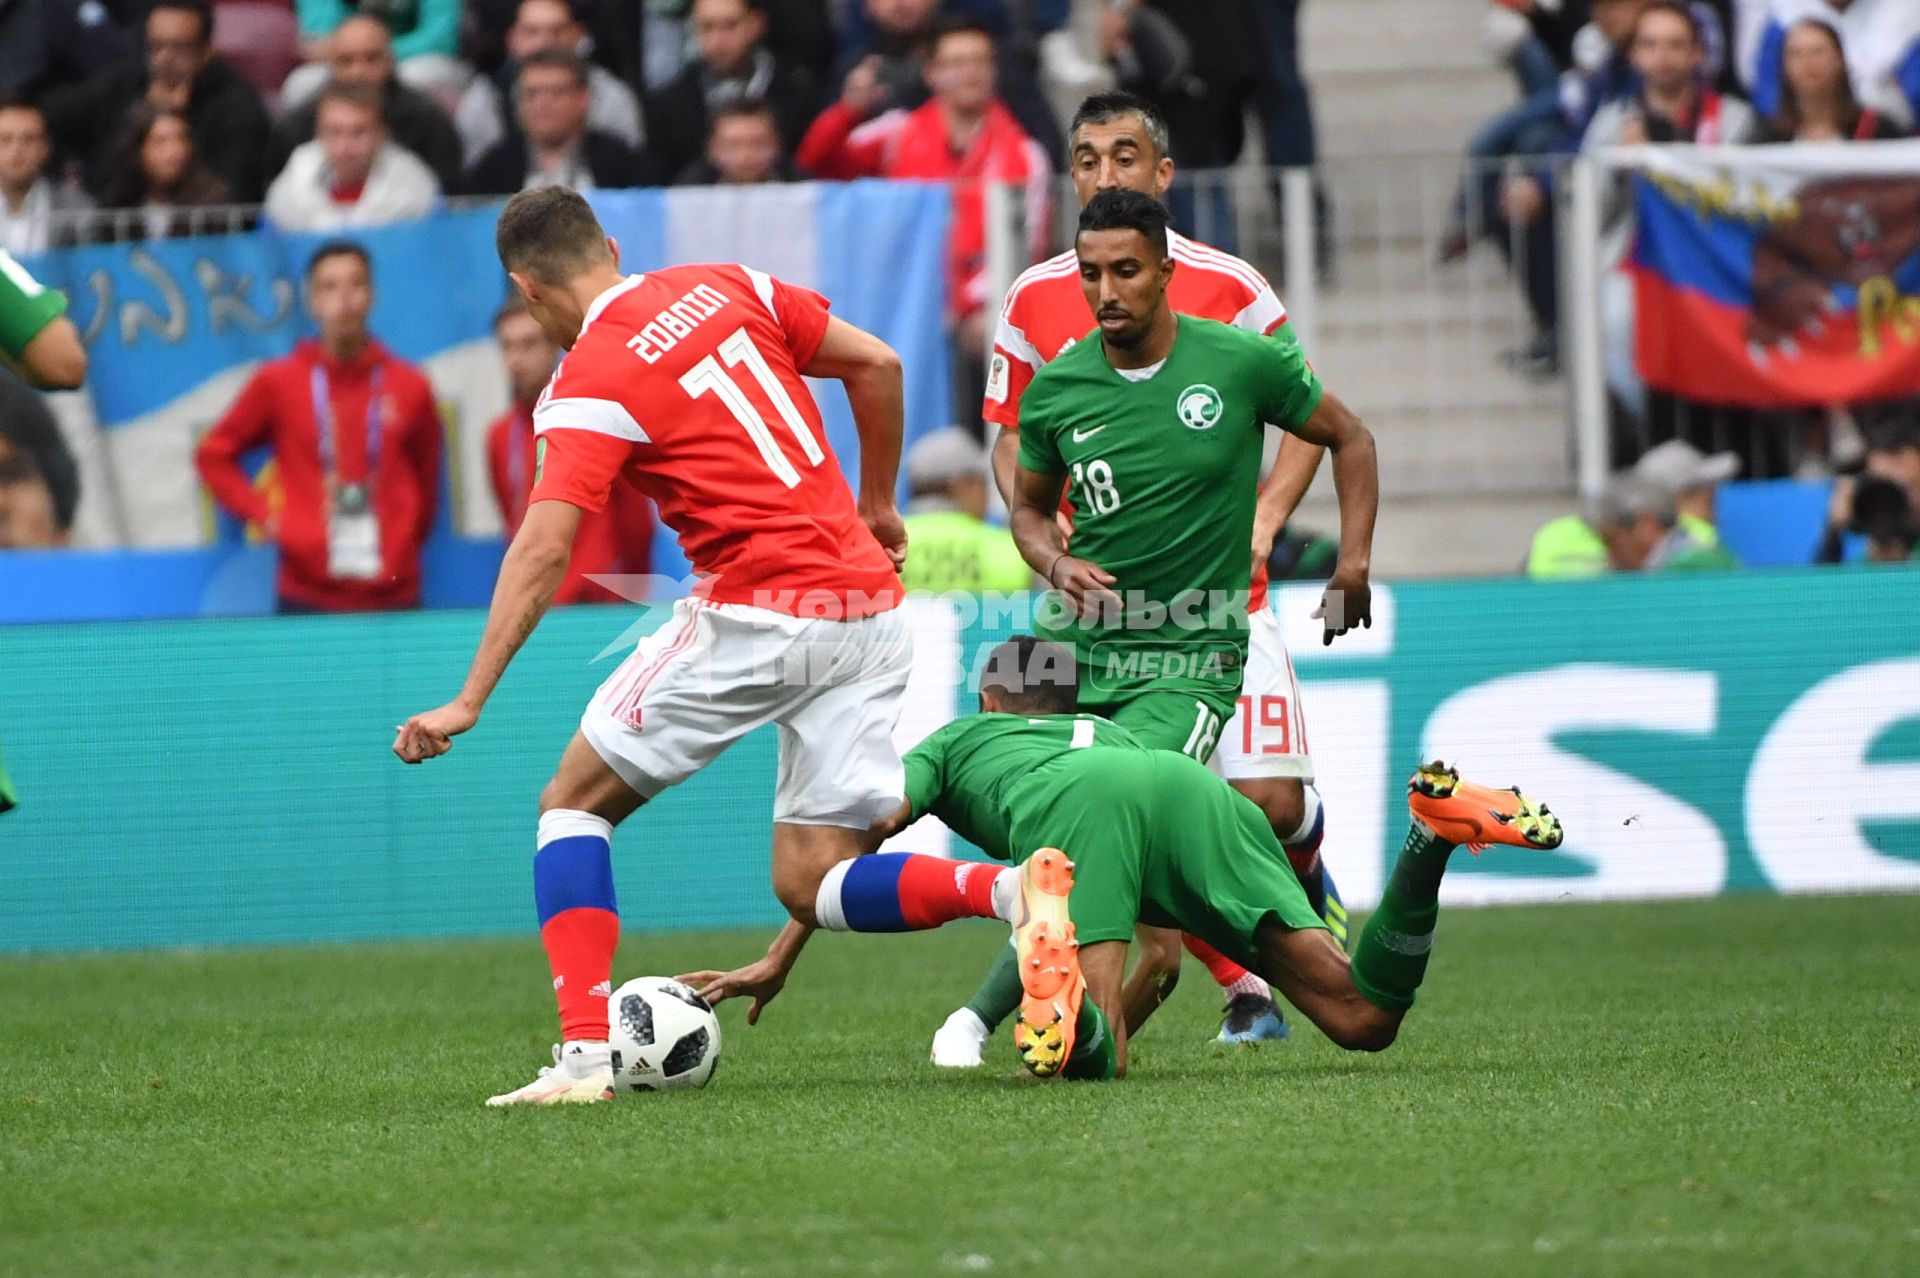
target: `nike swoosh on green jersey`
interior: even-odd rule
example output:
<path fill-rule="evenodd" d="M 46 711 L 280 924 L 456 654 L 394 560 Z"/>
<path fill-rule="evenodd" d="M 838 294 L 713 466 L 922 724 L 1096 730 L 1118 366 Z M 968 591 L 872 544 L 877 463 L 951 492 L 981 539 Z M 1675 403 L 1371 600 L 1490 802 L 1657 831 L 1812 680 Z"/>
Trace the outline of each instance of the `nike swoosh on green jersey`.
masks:
<path fill-rule="evenodd" d="M 1083 442 L 1107 428 L 1108 423 L 1104 423 L 1092 429 L 1083 431 L 1077 427 L 1071 432 L 1073 442 L 1078 443 Z"/>

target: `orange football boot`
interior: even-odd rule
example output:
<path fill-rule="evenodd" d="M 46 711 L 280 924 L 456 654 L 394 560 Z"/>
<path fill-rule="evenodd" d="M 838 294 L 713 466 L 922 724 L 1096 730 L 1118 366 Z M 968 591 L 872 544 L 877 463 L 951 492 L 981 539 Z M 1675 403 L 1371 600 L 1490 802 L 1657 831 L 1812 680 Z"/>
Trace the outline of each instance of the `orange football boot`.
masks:
<path fill-rule="evenodd" d="M 1058 849 L 1042 848 L 1021 866 L 1024 920 L 1013 929 L 1024 996 L 1014 1028 L 1014 1042 L 1025 1068 L 1038 1077 L 1057 1076 L 1071 1056 L 1085 987 L 1077 953 L 1078 944 L 1068 910 L 1068 898 L 1073 885 L 1073 863 Z"/>
<path fill-rule="evenodd" d="M 1559 847 L 1565 837 L 1562 823 L 1545 805 L 1529 799 L 1517 787 L 1498 791 L 1462 779 L 1457 771 L 1437 760 L 1416 770 L 1408 785 L 1410 812 L 1442 839 L 1466 847 L 1476 855 L 1493 843 L 1547 850 Z"/>

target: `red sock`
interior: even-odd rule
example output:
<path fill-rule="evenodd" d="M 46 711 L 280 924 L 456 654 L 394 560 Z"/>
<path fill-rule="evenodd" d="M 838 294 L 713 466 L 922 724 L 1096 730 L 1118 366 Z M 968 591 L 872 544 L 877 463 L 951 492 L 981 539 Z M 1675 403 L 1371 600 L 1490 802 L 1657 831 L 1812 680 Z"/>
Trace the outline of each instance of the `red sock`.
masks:
<path fill-rule="evenodd" d="M 553 915 L 541 929 L 541 938 L 549 959 L 560 1017 L 563 1040 L 606 1040 L 609 1036 L 608 1004 L 611 991 L 611 970 L 620 932 L 619 916 L 610 910 L 578 906 Z"/>
<path fill-rule="evenodd" d="M 898 881 L 898 899 L 903 920 L 913 930 L 932 928 L 959 918 L 994 917 L 993 887 L 1000 874 L 1014 872 L 999 866 L 920 855 L 906 856 Z"/>
<path fill-rule="evenodd" d="M 1246 968 L 1193 935 L 1182 935 L 1186 950 L 1205 965 L 1213 979 L 1222 987 L 1232 986 L 1250 975 Z"/>
<path fill-rule="evenodd" d="M 930 929 L 959 918 L 995 918 L 993 887 L 1001 875 L 1016 871 L 995 865 L 922 855 L 885 853 L 856 857 L 836 865 L 826 874 L 816 899 L 816 919 L 823 929 L 868 932 L 894 932 Z"/>

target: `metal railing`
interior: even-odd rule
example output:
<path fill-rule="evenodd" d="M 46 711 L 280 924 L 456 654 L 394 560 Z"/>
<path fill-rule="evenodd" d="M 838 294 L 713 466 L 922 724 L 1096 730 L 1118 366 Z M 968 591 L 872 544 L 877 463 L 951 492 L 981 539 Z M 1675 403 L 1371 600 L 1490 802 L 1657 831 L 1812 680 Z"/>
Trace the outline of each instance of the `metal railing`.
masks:
<path fill-rule="evenodd" d="M 1488 203 L 1505 176 L 1541 169 L 1563 183 L 1560 161 L 1483 164 L 1464 169 L 1457 155 L 1327 163 L 1318 172 L 1251 168 L 1179 173 L 1167 198 L 1182 232 L 1244 258 L 1267 276 L 1286 305 L 1296 333 L 1321 374 L 1362 416 L 1395 438 L 1382 455 L 1383 486 L 1392 494 L 1565 493 L 1573 483 L 1573 440 L 1567 384 L 1550 355 L 1532 350 L 1542 331 L 1527 307 L 1529 261 L 1554 266 L 1551 252 L 1527 252 L 1526 232 L 1500 225 Z M 1071 240 L 1075 196 L 1063 179 L 1052 223 L 1055 244 L 1063 249 Z M 1441 250 L 1455 222 L 1486 228 L 1470 252 L 1442 259 Z M 1009 200 L 990 205 L 989 225 L 1016 243 L 1021 233 Z M 989 258 L 1006 284 L 1022 262 L 989 246 Z M 1551 299 L 1556 279 L 1537 291 Z"/>
<path fill-rule="evenodd" d="M 264 224 L 264 204 L 251 203 L 196 206 L 164 206 L 116 209 L 66 210 L 49 215 L 47 239 L 50 247 L 138 242 L 243 233 Z M 455 211 L 501 202 L 503 197 L 479 196 L 445 197 L 442 207 Z"/>
<path fill-rule="evenodd" d="M 1566 492 L 1573 483 L 1571 417 L 1565 383 L 1546 362 L 1527 367 L 1511 359 L 1537 337 L 1525 300 L 1529 255 L 1510 229 L 1460 260 L 1442 262 L 1436 252 L 1454 221 L 1492 225 L 1487 202 L 1502 176 L 1528 170 L 1524 162 L 1463 170 L 1457 156 L 1329 163 L 1317 173 L 1250 168 L 1180 173 L 1168 197 L 1181 229 L 1196 239 L 1242 256 L 1271 278 L 1310 357 L 1325 377 L 1366 419 L 1392 434 L 1395 446 L 1383 451 L 1383 482 L 1389 493 L 1442 496 L 1516 491 Z M 155 231 L 207 235 L 240 231 L 260 224 L 259 205 L 177 209 L 160 225 L 143 210 L 111 210 L 71 216 L 61 225 L 66 239 L 95 243 L 155 239 Z M 1005 286 L 1028 263 L 1035 243 L 1025 223 L 1036 214 L 1019 188 L 987 188 L 990 273 Z M 1070 244 L 1076 201 L 1063 178 L 1045 215 L 1052 246 Z M 447 201 L 451 209 L 495 202 L 470 198 Z M 751 259 L 754 245 L 742 243 L 738 255 Z"/>

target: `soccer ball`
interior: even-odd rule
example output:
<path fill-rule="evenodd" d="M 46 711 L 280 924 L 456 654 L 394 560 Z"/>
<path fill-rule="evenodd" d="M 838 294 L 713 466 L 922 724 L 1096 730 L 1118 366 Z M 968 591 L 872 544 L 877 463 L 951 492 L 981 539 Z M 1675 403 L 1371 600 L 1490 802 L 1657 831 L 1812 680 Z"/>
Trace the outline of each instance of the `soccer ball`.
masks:
<path fill-rule="evenodd" d="M 711 1006 L 686 985 L 665 977 L 641 977 L 627 982 L 614 991 L 609 1002 L 610 1040 L 615 1088 L 623 1092 L 640 1092 L 702 1087 L 710 1080 L 721 1054 L 721 1029 Z"/>

